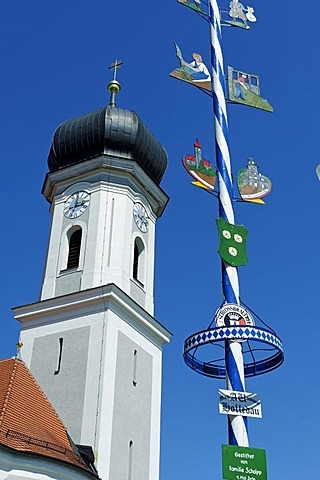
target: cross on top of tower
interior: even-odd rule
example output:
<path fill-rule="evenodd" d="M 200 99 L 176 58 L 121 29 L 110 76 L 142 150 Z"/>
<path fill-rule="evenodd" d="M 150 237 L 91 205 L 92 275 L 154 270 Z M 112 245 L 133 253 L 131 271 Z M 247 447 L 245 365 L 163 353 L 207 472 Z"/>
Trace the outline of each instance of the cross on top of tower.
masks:
<path fill-rule="evenodd" d="M 112 107 L 116 107 L 115 98 L 116 94 L 120 91 L 121 87 L 120 83 L 116 80 L 117 70 L 124 63 L 120 60 L 116 60 L 110 65 L 109 69 L 114 71 L 113 78 L 109 83 L 107 87 L 111 94 L 110 97 L 110 101 L 109 105 Z"/>
<path fill-rule="evenodd" d="M 123 62 L 120 60 L 115 60 L 109 67 L 110 70 L 114 70 L 114 75 L 113 80 L 115 81 L 116 79 L 117 69 L 121 67 L 122 64 L 123 66 Z"/>

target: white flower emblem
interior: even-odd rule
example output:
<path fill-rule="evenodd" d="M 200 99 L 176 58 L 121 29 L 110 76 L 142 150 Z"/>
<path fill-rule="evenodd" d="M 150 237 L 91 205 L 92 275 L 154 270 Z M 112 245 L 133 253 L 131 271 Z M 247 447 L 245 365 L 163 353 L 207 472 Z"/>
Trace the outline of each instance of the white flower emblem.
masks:
<path fill-rule="evenodd" d="M 227 239 L 230 239 L 231 237 L 231 233 L 227 230 L 223 230 L 222 233 L 223 237 Z"/>

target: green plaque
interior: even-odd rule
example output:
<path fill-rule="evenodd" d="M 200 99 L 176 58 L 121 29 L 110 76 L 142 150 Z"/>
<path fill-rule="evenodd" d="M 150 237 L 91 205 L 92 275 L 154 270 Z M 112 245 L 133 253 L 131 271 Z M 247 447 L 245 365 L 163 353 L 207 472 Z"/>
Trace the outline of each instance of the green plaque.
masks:
<path fill-rule="evenodd" d="M 246 265 L 248 260 L 246 250 L 246 241 L 248 230 L 242 225 L 234 225 L 227 222 L 221 217 L 216 220 L 218 228 L 219 234 L 219 246 L 218 251 L 221 257 L 224 261 L 230 265 L 237 267 L 237 266 Z"/>
<path fill-rule="evenodd" d="M 264 449 L 242 447 L 231 445 L 222 445 L 222 455 L 223 479 L 232 480 L 267 480 L 266 454 Z"/>

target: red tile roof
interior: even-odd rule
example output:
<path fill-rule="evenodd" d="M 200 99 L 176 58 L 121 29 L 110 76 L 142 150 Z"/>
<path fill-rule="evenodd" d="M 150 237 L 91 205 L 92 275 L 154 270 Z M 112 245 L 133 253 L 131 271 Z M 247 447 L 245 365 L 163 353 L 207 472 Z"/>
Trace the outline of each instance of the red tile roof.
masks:
<path fill-rule="evenodd" d="M 28 452 L 63 461 L 81 468 L 86 471 L 92 473 L 79 455 L 73 449 L 64 425 L 25 364 L 17 358 L 0 360 L 0 444 L 4 445 L 18 451 Z"/>

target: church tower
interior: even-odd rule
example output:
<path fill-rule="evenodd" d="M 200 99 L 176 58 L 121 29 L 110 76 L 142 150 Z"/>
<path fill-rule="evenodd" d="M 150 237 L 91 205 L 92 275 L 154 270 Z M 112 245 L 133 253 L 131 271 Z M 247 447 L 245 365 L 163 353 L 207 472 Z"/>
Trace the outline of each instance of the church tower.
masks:
<path fill-rule="evenodd" d="M 116 107 L 115 97 L 121 87 L 115 79 L 108 86 L 111 96 L 110 105 L 77 118 L 65 122 L 55 130 L 48 159 L 49 172 L 46 176 L 42 192 L 50 204 L 51 226 L 40 298 L 38 302 L 14 308 L 15 318 L 21 323 L 22 357 L 63 421 L 76 444 L 91 446 L 94 452 L 99 476 L 104 480 L 159 480 L 160 409 L 162 346 L 170 341 L 171 333 L 153 317 L 154 258 L 156 221 L 164 211 L 168 198 L 159 185 L 167 165 L 166 151 L 134 112 Z"/>

